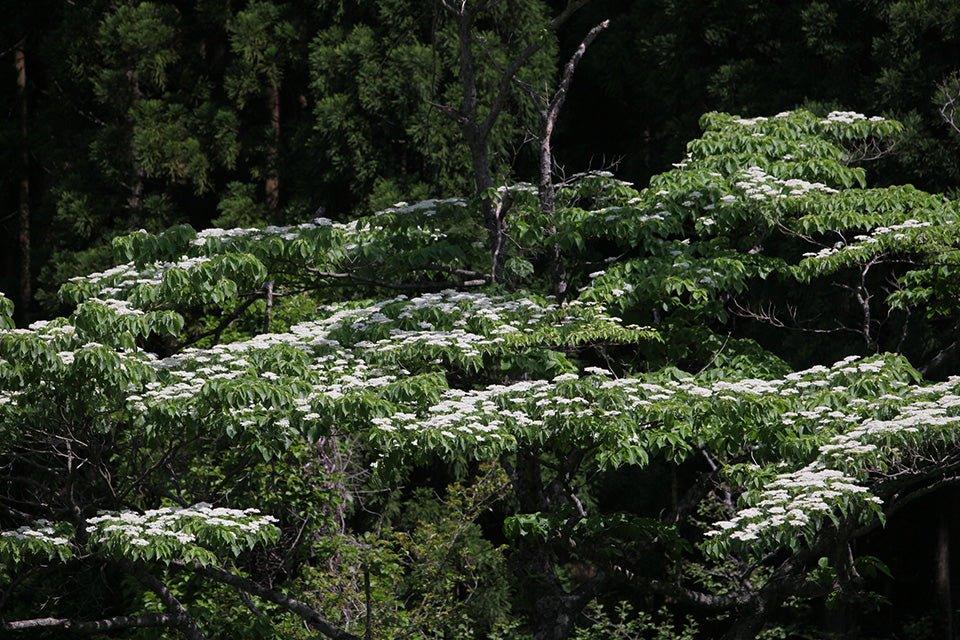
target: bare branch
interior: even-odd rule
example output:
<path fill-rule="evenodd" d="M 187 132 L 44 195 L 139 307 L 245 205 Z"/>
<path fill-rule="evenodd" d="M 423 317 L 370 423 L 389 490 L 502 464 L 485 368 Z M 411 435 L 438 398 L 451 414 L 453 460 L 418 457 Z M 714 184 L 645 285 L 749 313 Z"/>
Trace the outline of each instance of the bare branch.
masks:
<path fill-rule="evenodd" d="M 448 12 L 452 15 L 457 16 L 461 15 L 462 10 L 463 6 L 459 7 L 455 7 L 449 0 L 439 0 L 441 6 Z"/>
<path fill-rule="evenodd" d="M 466 121 L 459 110 L 449 105 L 438 103 L 431 101 L 427 101 L 429 105 L 435 108 L 462 126 Z"/>
<path fill-rule="evenodd" d="M 949 125 L 956 133 L 960 134 L 960 124 L 958 124 L 957 113 L 958 101 L 960 101 L 960 76 L 954 75 L 944 80 L 938 88 L 943 102 L 940 106 L 940 114 L 945 123 Z"/>
<path fill-rule="evenodd" d="M 520 70 L 544 45 L 544 41 L 542 37 L 527 45 L 516 57 L 514 57 L 501 76 L 497 93 L 491 105 L 490 110 L 479 130 L 484 138 L 491 131 L 502 110 L 515 76 Z M 556 32 L 563 23 L 591 0 L 570 0 L 562 12 L 555 17 L 550 23 L 549 32 Z"/>
<path fill-rule="evenodd" d="M 589 31 L 566 65 L 558 88 L 548 108 L 545 126 L 545 135 L 551 135 L 560 111 L 566 99 L 576 68 L 589 46 L 600 33 L 609 27 L 611 21 L 607 19 L 598 24 Z"/>
<path fill-rule="evenodd" d="M 53 617 L 30 619 L 6 622 L 0 622 L 0 630 L 9 631 L 22 631 L 44 629 L 54 629 L 67 630 L 79 633 L 94 633 L 135 628 L 160 627 L 179 627 L 188 621 L 188 617 L 177 614 L 163 613 L 165 614 L 147 614 L 136 616 L 119 616 L 102 620 L 82 621 Z"/>
<path fill-rule="evenodd" d="M 869 138 L 851 145 L 847 148 L 846 161 L 849 164 L 853 164 L 869 162 L 877 160 L 886 156 L 893 152 L 896 147 L 896 140 L 890 141 L 881 139 Z"/>
<path fill-rule="evenodd" d="M 569 0 L 563 11 L 554 18 L 551 22 L 551 29 L 555 31 L 561 26 L 575 13 L 581 8 L 587 4 L 591 0 Z"/>

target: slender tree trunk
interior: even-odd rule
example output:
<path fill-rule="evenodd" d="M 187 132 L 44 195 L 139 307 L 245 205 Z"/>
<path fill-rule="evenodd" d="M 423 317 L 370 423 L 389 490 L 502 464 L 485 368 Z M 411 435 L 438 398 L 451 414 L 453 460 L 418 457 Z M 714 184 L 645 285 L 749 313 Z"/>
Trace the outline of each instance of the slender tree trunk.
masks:
<path fill-rule="evenodd" d="M 28 324 L 32 297 L 31 262 L 30 207 L 29 201 L 30 189 L 30 165 L 29 158 L 27 80 L 26 71 L 26 37 L 17 44 L 14 54 L 15 69 L 17 76 L 17 97 L 19 117 L 19 161 L 20 165 L 18 227 L 18 246 L 20 262 L 17 311 L 19 321 L 23 324 Z"/>
<path fill-rule="evenodd" d="M 470 154 L 476 194 L 480 201 L 489 238 L 491 255 L 491 280 L 500 281 L 504 260 L 504 237 L 505 231 L 503 203 L 489 196 L 490 189 L 494 186 L 489 155 L 488 142 L 493 123 L 488 127 L 479 117 L 476 67 L 472 49 L 473 41 L 472 27 L 475 16 L 473 7 L 465 4 L 457 19 L 459 50 L 459 77 L 462 91 L 461 106 L 458 118 L 463 136 Z"/>
<path fill-rule="evenodd" d="M 265 185 L 265 199 L 269 212 L 274 213 L 278 212 L 280 202 L 279 161 L 279 151 L 281 136 L 281 114 L 279 81 L 270 81 L 267 99 L 270 116 L 271 138 L 267 151 L 267 163 Z"/>
<path fill-rule="evenodd" d="M 503 216 L 503 203 L 488 195 L 494 185 L 490 165 L 486 140 L 475 134 L 467 132 L 466 135 L 471 156 L 471 161 L 474 174 L 475 189 L 480 201 L 489 238 L 492 264 L 491 269 L 491 278 L 495 281 L 500 281 L 505 260 L 504 243 L 505 228 Z"/>
<path fill-rule="evenodd" d="M 264 324 L 264 332 L 269 334 L 271 325 L 274 299 L 274 281 L 270 280 L 265 283 L 264 288 L 265 309 Z"/>
<path fill-rule="evenodd" d="M 938 515 L 935 566 L 935 584 L 938 605 L 942 616 L 943 638 L 950 640 L 954 639 L 950 565 L 950 528 L 949 515 L 945 505 L 941 505 L 941 509 Z"/>
<path fill-rule="evenodd" d="M 553 129 L 553 124 L 548 115 L 544 113 L 544 130 L 541 134 L 539 160 L 539 171 L 540 177 L 538 189 L 540 208 L 550 222 L 546 232 L 552 237 L 557 233 L 555 217 L 556 209 L 556 189 L 553 179 L 552 135 Z M 567 276 L 564 268 L 561 247 L 555 243 L 552 249 L 551 263 L 552 281 L 554 293 L 559 300 L 563 300 L 567 291 Z"/>
<path fill-rule="evenodd" d="M 540 180 L 539 189 L 540 208 L 549 220 L 548 235 L 556 236 L 556 192 L 552 174 L 553 169 L 552 138 L 559 116 L 569 91 L 576 68 L 589 46 L 598 35 L 609 26 L 610 20 L 605 20 L 589 31 L 564 68 L 559 85 L 553 96 L 544 106 L 541 112 L 542 128 L 540 136 L 539 165 Z M 566 293 L 568 284 L 562 258 L 562 252 L 558 244 L 554 244 L 552 259 L 552 276 L 554 291 L 558 298 L 562 300 Z"/>

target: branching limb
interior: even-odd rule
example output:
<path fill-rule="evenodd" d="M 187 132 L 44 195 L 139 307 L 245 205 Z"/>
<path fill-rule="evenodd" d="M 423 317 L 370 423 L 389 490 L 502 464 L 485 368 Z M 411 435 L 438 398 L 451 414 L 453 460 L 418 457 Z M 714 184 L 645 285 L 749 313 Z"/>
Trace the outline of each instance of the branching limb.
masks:
<path fill-rule="evenodd" d="M 509 94 L 511 86 L 517 74 L 542 47 L 544 43 L 543 39 L 539 39 L 527 45 L 518 55 L 513 58 L 501 75 L 498 85 L 498 89 L 486 118 L 479 129 L 485 135 L 489 134 L 500 114 Z M 591 0 L 570 0 L 562 12 L 553 19 L 550 24 L 550 31 L 555 32 L 577 11 Z M 596 34 L 588 35 L 590 41 L 595 38 Z M 586 45 L 582 44 L 580 48 L 584 49 L 590 44 L 586 41 Z M 572 65 L 576 67 L 576 61 Z M 604 21 L 608 25 L 609 21 Z"/>
<path fill-rule="evenodd" d="M 600 33 L 609 27 L 610 21 L 604 20 L 589 31 L 564 67 L 559 85 L 553 96 L 541 111 L 542 127 L 540 134 L 539 164 L 540 182 L 538 192 L 541 211 L 551 219 L 548 231 L 550 236 L 556 236 L 556 226 L 554 220 L 556 204 L 556 190 L 553 174 L 554 163 L 552 147 L 552 138 L 559 115 L 567 97 L 577 67 L 588 47 Z M 554 243 L 552 259 L 552 277 L 555 293 L 561 300 L 565 297 L 567 289 L 567 278 L 559 245 Z"/>
<path fill-rule="evenodd" d="M 274 590 L 263 587 L 251 580 L 212 566 L 175 564 L 175 568 L 191 571 L 218 582 L 229 585 L 241 591 L 277 605 L 300 617 L 323 635 L 332 640 L 360 640 L 360 637 L 339 628 L 334 625 L 308 604 Z"/>
<path fill-rule="evenodd" d="M 938 88 L 938 93 L 940 100 L 940 114 L 945 123 L 950 126 L 952 130 L 960 135 L 960 121 L 958 121 L 957 112 L 958 104 L 960 104 L 960 76 L 955 74 L 949 77 L 942 82 Z"/>

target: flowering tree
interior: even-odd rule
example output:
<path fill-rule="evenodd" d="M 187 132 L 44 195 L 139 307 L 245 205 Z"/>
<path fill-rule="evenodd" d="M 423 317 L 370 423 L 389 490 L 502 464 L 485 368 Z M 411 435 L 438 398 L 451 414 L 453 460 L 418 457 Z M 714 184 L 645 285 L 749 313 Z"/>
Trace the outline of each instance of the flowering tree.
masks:
<path fill-rule="evenodd" d="M 189 638 L 219 637 L 218 607 L 238 597 L 269 631 L 292 617 L 328 638 L 373 637 L 388 626 L 372 599 L 370 567 L 351 597 L 359 616 L 296 587 L 316 563 L 302 551 L 333 537 L 328 521 L 358 549 L 376 547 L 382 525 L 348 517 L 358 495 L 414 482 L 426 470 L 444 468 L 465 479 L 491 472 L 503 482 L 492 492 L 515 584 L 523 631 L 538 639 L 568 638 L 591 599 L 624 588 L 675 607 L 732 638 L 754 637 L 788 598 L 816 598 L 854 587 L 870 558 L 858 558 L 848 546 L 915 498 L 954 481 L 960 380 L 926 382 L 916 367 L 936 371 L 957 347 L 937 336 L 944 323 L 955 323 L 956 211 L 952 201 L 908 187 L 867 188 L 856 150 L 880 147 L 900 130 L 896 122 L 838 111 L 823 118 L 801 110 L 761 119 L 708 113 L 685 158 L 642 190 L 602 173 L 577 174 L 558 184 L 549 210 L 530 184 L 509 185 L 482 197 L 499 199 L 510 242 L 501 278 L 493 284 L 482 207 L 459 198 L 405 204 L 346 223 L 321 218 L 295 226 L 132 234 L 114 243 L 121 265 L 64 284 L 60 297 L 74 309 L 68 315 L 15 330 L 6 299 L 0 341 L 0 437 L 3 600 L 19 614 L 0 623 L 5 631 L 52 628 L 92 632 L 141 627 L 176 628 Z M 763 343 L 799 331 L 806 337 L 853 336 L 831 360 L 796 370 Z M 39 594 L 55 593 L 59 579 L 95 592 L 123 584 L 125 610 L 80 610 Z M 634 483 L 643 500 L 611 500 L 610 484 Z M 346 553 L 328 569 L 347 573 L 363 562 Z M 539 292 L 556 291 L 560 271 L 569 294 L 562 303 Z M 239 594 L 212 601 L 199 595 L 227 587 Z M 421 635 L 454 637 L 450 628 L 419 629 Z M 795 309 L 833 308 L 829 318 Z M 910 362 L 898 345 L 919 345 Z M 374 570 L 374 589 L 390 585 Z"/>

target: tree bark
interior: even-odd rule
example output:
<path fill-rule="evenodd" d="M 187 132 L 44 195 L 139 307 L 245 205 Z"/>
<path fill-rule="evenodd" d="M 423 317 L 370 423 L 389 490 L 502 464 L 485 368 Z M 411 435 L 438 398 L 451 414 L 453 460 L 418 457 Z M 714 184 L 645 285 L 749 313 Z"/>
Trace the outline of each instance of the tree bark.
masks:
<path fill-rule="evenodd" d="M 474 7 L 465 6 L 458 15 L 459 75 L 462 93 L 460 113 L 460 123 L 462 132 L 470 154 L 476 194 L 480 201 L 489 238 L 491 254 L 491 279 L 496 282 L 500 279 L 504 260 L 503 247 L 503 223 L 500 206 L 489 194 L 493 184 L 488 145 L 490 131 L 495 121 L 488 117 L 484 123 L 480 122 L 478 110 L 478 92 L 475 59 L 473 53 L 473 37 Z"/>
<path fill-rule="evenodd" d="M 269 85 L 267 103 L 270 116 L 271 137 L 267 150 L 267 162 L 265 184 L 265 198 L 268 209 L 271 213 L 275 213 L 279 210 L 280 196 L 279 158 L 280 154 L 281 126 L 281 109 L 279 80 L 272 80 Z"/>
<path fill-rule="evenodd" d="M 577 67 L 587 49 L 596 37 L 609 26 L 610 20 L 604 20 L 589 31 L 565 66 L 557 91 L 541 113 L 542 124 L 539 153 L 539 186 L 538 191 L 540 208 L 550 221 L 547 231 L 550 236 L 556 236 L 556 190 L 552 173 L 553 169 L 552 138 L 558 118 L 566 99 Z M 552 276 L 554 292 L 560 301 L 565 296 L 568 284 L 560 248 L 558 244 L 554 244 L 552 257 Z"/>
<path fill-rule="evenodd" d="M 29 324 L 30 310 L 32 299 L 30 211 L 29 197 L 30 193 L 30 172 L 28 130 L 28 121 L 29 111 L 27 95 L 26 56 L 26 38 L 24 37 L 17 45 L 14 52 L 14 60 L 17 79 L 17 98 L 19 118 L 19 160 L 20 168 L 18 222 L 18 237 L 17 241 L 20 265 L 19 274 L 17 316 L 21 325 Z"/>
<path fill-rule="evenodd" d="M 493 185 L 488 145 L 490 135 L 502 111 L 515 76 L 534 54 L 542 48 L 544 41 L 539 39 L 529 44 L 513 59 L 499 78 L 498 88 L 491 101 L 490 108 L 485 118 L 481 120 L 478 109 L 478 90 L 475 59 L 473 53 L 473 36 L 472 29 L 477 9 L 474 3 L 465 2 L 457 3 L 450 0 L 440 0 L 440 5 L 457 21 L 459 53 L 459 78 L 462 92 L 460 109 L 439 105 L 442 110 L 458 122 L 470 153 L 475 185 L 476 194 L 480 199 L 490 243 L 491 257 L 491 280 L 495 282 L 501 279 L 506 257 L 505 250 L 507 207 L 504 202 L 488 195 Z M 562 12 L 551 21 L 550 30 L 554 32 L 574 13 L 590 0 L 569 0 Z"/>
<path fill-rule="evenodd" d="M 60 629 L 83 633 L 95 633 L 134 628 L 157 627 L 176 627 L 184 623 L 185 617 L 175 614 L 145 614 L 137 616 L 120 616 L 102 620 L 82 621 L 52 617 L 20 620 L 7 622 L 0 622 L 0 630 L 11 631 L 22 631 L 44 629 Z"/>
<path fill-rule="evenodd" d="M 271 325 L 274 299 L 274 280 L 268 280 L 264 286 L 265 309 L 264 324 L 264 332 L 269 334 Z"/>
<path fill-rule="evenodd" d="M 843 638 L 847 630 L 846 607 L 841 597 L 835 603 L 825 603 L 825 626 L 831 638 Z M 848 548 L 846 542 L 842 542 L 835 547 L 832 553 L 832 564 L 837 569 L 838 574 L 844 571 L 843 567 L 847 560 Z"/>
<path fill-rule="evenodd" d="M 601 578 L 597 576 L 590 578 L 572 592 L 565 589 L 558 572 L 560 561 L 552 543 L 532 540 L 521 542 L 512 560 L 513 570 L 521 579 L 528 580 L 537 594 L 534 603 L 535 616 L 533 634 L 533 640 L 564 640 L 569 636 L 578 617 L 594 593 Z M 553 495 L 552 487 L 544 486 L 543 472 L 539 457 L 535 453 L 521 451 L 517 453 L 515 465 L 505 464 L 516 495 L 521 513 L 543 512 L 558 506 L 551 501 L 561 499 L 561 495 Z M 562 469 L 558 474 L 568 474 L 569 469 Z"/>
<path fill-rule="evenodd" d="M 539 164 L 540 178 L 538 191 L 541 211 L 546 215 L 549 221 L 547 233 L 556 240 L 557 228 L 555 218 L 555 187 L 552 174 L 552 127 L 546 128 L 540 143 L 540 160 Z M 552 281 L 554 293 L 561 302 L 567 293 L 567 278 L 564 267 L 561 246 L 555 242 L 552 248 L 551 263 Z"/>
<path fill-rule="evenodd" d="M 155 593 L 160 601 L 166 606 L 170 614 L 177 617 L 179 621 L 178 627 L 188 640 L 205 640 L 204 636 L 182 604 L 169 590 L 164 583 L 141 567 L 130 565 L 129 569 L 134 573 L 139 581 Z"/>

